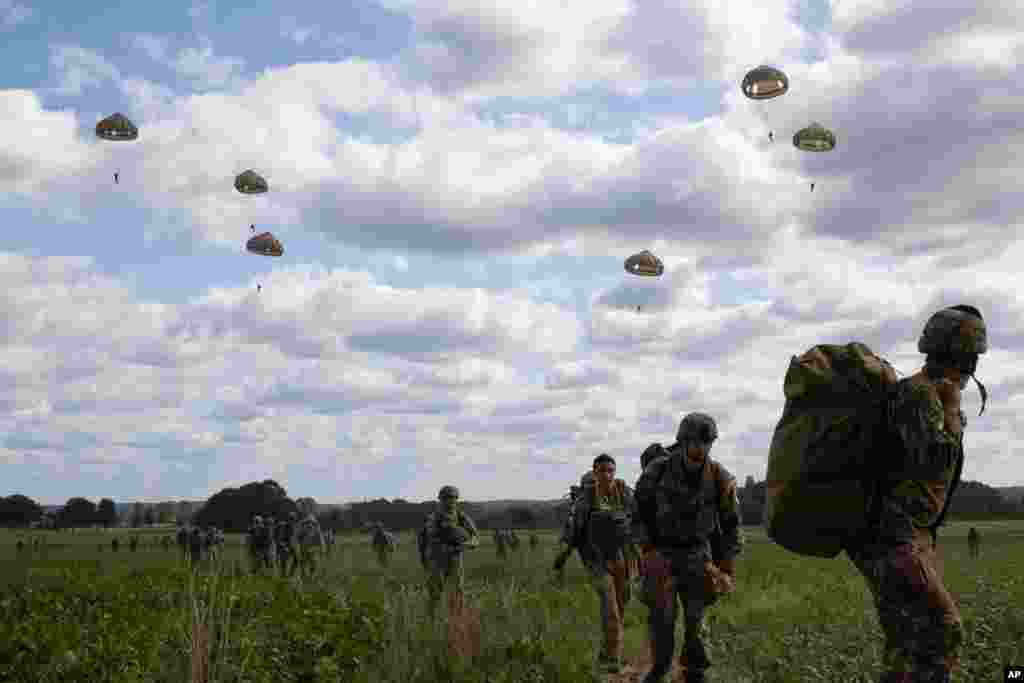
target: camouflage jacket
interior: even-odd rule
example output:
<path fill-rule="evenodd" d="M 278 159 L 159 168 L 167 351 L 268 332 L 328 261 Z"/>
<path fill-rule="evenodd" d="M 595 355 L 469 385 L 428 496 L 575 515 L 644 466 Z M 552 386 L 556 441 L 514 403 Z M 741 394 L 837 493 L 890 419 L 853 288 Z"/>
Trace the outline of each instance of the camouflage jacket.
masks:
<path fill-rule="evenodd" d="M 722 465 L 708 456 L 701 474 L 692 484 L 685 470 L 681 451 L 676 448 L 669 450 L 669 457 L 658 457 L 648 463 L 637 484 L 633 518 L 633 538 L 638 545 L 647 544 L 660 548 L 687 548 L 701 551 L 719 560 L 730 561 L 741 552 L 744 540 L 741 528 L 741 518 L 735 477 Z M 716 548 L 712 548 L 712 537 L 716 537 Z"/>
<path fill-rule="evenodd" d="M 877 537 L 882 543 L 895 544 L 910 542 L 915 529 L 933 529 L 937 527 L 959 481 L 964 456 L 962 438 L 946 429 L 942 403 L 926 378 L 917 375 L 899 381 L 895 395 L 890 433 L 876 454 L 887 470 L 878 508 Z M 967 426 L 962 410 L 960 414 L 961 426 Z"/>
<path fill-rule="evenodd" d="M 577 549 L 583 562 L 589 566 L 599 563 L 601 559 L 608 560 L 626 558 L 631 559 L 634 553 L 631 532 L 632 527 L 631 518 L 634 506 L 633 493 L 623 480 L 616 478 L 611 495 L 606 496 L 598 495 L 596 487 L 585 487 L 574 503 L 564 536 L 567 544 Z M 614 541 L 606 537 L 617 534 L 613 527 L 622 524 L 621 536 Z M 614 546 L 620 546 L 614 557 L 605 557 L 612 554 Z M 608 517 L 608 521 L 600 521 L 598 517 Z M 607 528 L 597 529 L 598 524 L 602 524 Z M 617 522 L 614 517 L 620 518 Z"/>
<path fill-rule="evenodd" d="M 422 560 L 437 552 L 446 552 L 450 554 L 456 554 L 461 552 L 466 545 L 476 545 L 478 538 L 478 530 L 472 519 L 459 508 L 453 514 L 449 515 L 440 510 L 429 513 L 418 536 L 418 549 Z"/>

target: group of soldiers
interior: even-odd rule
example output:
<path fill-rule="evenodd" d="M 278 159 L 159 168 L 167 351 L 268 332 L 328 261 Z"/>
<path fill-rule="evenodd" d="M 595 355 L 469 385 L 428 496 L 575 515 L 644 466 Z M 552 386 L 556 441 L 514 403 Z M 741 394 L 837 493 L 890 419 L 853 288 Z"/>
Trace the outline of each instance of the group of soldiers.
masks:
<path fill-rule="evenodd" d="M 719 434 L 715 420 L 705 413 L 690 413 L 682 419 L 672 446 L 651 445 L 642 455 L 642 473 L 633 490 L 615 477 L 616 461 L 605 453 L 594 459 L 591 470 L 571 492 L 573 500 L 554 568 L 559 573 L 575 548 L 587 570 L 600 604 L 601 646 L 596 659 L 605 672 L 621 670 L 624 611 L 635 585 L 648 611 L 648 634 L 653 663 L 642 683 L 661 683 L 669 671 L 675 646 L 675 626 L 680 610 L 684 616 L 684 641 L 679 661 L 690 683 L 701 683 L 711 663 L 702 638 L 704 610 L 737 588 L 737 558 L 744 546 L 736 478 L 709 454 Z M 967 421 L 961 409 L 961 394 L 987 347 L 986 328 L 980 312 L 974 306 L 953 306 L 931 316 L 917 344 L 925 366 L 895 385 L 886 430 L 870 447 L 889 468 L 883 481 L 869 493 L 865 528 L 843 542 L 843 550 L 864 578 L 872 595 L 884 637 L 882 683 L 949 683 L 958 667 L 964 632 L 958 606 L 945 587 L 936 536 L 963 470 L 963 432 Z M 435 611 L 443 588 L 462 596 L 463 585 L 462 552 L 479 544 L 475 523 L 458 507 L 459 491 L 448 485 L 439 491 L 439 508 L 429 515 L 419 537 L 420 558 L 427 572 L 431 609 Z M 972 528 L 967 540 L 972 558 L 980 553 L 980 535 Z"/>
<path fill-rule="evenodd" d="M 304 575 L 313 575 L 317 570 L 318 557 L 328 553 L 334 542 L 334 531 L 323 532 L 315 516 L 310 514 L 300 519 L 297 512 L 291 511 L 278 520 L 272 515 L 265 519 L 259 515 L 254 515 L 248 531 L 247 544 L 254 572 L 273 571 L 276 565 L 282 577 L 292 577 L 298 570 Z"/>
<path fill-rule="evenodd" d="M 175 539 L 183 560 L 190 563 L 195 568 L 199 568 L 202 564 L 218 561 L 220 553 L 220 548 L 225 542 L 225 537 L 222 530 L 213 525 L 187 525 L 179 522 Z"/>
<path fill-rule="evenodd" d="M 501 528 L 493 530 L 494 540 L 498 558 L 506 558 L 509 550 L 514 551 L 520 549 L 520 539 L 515 529 Z M 536 549 L 540 544 L 540 540 L 537 532 L 531 532 L 529 539 L 530 549 Z"/>

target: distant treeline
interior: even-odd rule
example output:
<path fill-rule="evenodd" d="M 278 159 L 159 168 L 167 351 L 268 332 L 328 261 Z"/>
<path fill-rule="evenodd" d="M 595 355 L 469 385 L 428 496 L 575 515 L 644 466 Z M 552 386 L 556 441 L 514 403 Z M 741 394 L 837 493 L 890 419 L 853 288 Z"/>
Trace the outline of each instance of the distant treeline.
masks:
<path fill-rule="evenodd" d="M 124 524 L 136 527 L 160 523 L 184 522 L 216 526 L 230 532 L 244 532 L 255 514 L 285 518 L 293 512 L 299 515 L 315 514 L 323 527 L 340 531 L 361 531 L 376 523 L 397 531 L 417 529 L 435 505 L 433 501 L 414 503 L 401 499 L 380 499 L 356 503 L 346 506 L 320 506 L 311 498 L 290 499 L 283 487 L 272 479 L 220 490 L 203 504 L 181 503 L 135 504 L 128 508 L 130 515 L 118 517 L 111 499 L 102 499 L 98 505 L 84 498 L 74 497 L 54 513 L 47 513 L 33 500 L 20 494 L 0 498 L 0 525 L 12 527 L 37 526 L 47 528 L 64 528 Z M 561 526 L 568 511 L 569 500 L 505 504 L 465 502 L 463 507 L 481 529 L 509 528 L 522 529 L 555 529 Z M 963 481 L 958 487 L 949 511 L 949 519 L 1024 518 L 1024 500 L 1008 501 L 995 489 L 976 481 Z M 745 525 L 763 524 L 766 485 L 749 477 L 738 493 Z"/>

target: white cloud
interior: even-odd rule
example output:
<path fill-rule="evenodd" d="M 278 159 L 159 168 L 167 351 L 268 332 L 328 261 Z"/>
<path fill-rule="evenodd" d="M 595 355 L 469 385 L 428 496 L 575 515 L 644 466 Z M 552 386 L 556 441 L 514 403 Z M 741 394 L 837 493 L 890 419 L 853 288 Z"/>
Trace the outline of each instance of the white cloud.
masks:
<path fill-rule="evenodd" d="M 84 88 L 99 85 L 108 80 L 120 80 L 120 71 L 110 62 L 94 51 L 70 45 L 51 46 L 51 64 L 58 74 L 60 82 L 54 91 L 62 95 L 81 95 Z"/>
<path fill-rule="evenodd" d="M 37 10 L 12 0 L 0 0 L 0 26 L 5 30 L 12 30 L 19 25 L 33 20 L 37 15 Z"/>

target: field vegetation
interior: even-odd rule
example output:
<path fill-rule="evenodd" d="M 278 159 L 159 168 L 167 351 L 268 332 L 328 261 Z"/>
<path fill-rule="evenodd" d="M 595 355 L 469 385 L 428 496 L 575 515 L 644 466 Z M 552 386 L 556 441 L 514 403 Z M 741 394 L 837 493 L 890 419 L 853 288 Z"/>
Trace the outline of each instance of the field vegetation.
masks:
<path fill-rule="evenodd" d="M 503 561 L 497 557 L 489 533 L 467 557 L 467 603 L 480 611 L 483 636 L 478 654 L 470 659 L 448 658 L 443 627 L 427 620 L 421 570 L 411 534 L 405 533 L 389 568 L 378 567 L 365 534 L 342 536 L 314 579 L 249 576 L 242 535 L 230 535 L 220 561 L 195 573 L 186 568 L 175 547 L 166 550 L 153 542 L 172 531 L 106 531 L 40 532 L 0 531 L 0 609 L 7 618 L 0 623 L 0 682 L 190 682 L 195 658 L 205 654 L 210 683 L 275 682 L 430 683 L 438 682 L 511 683 L 595 680 L 592 666 L 599 638 L 596 601 L 577 558 L 570 561 L 564 583 L 555 582 L 549 570 L 557 542 L 554 533 L 544 533 L 539 550 L 525 544 Z M 739 590 L 708 611 L 708 647 L 714 663 L 707 680 L 724 683 L 867 682 L 877 680 L 881 653 L 880 631 L 864 583 L 845 557 L 822 561 L 792 555 L 768 542 L 759 528 L 746 528 L 748 543 L 739 566 Z M 1024 521 L 953 522 L 941 535 L 947 584 L 960 601 L 968 637 L 958 682 L 996 680 L 1004 665 L 1024 663 Z M 638 681 L 646 659 L 644 606 L 634 599 L 626 613 L 626 654 L 632 665 L 613 681 Z M 982 557 L 970 560 L 965 542 L 971 523 L 983 533 Z M 17 538 L 45 537 L 45 547 L 16 549 Z M 209 634 L 207 646 L 194 642 L 201 623 Z M 129 551 L 126 536 L 142 537 L 138 551 Z M 116 554 L 109 546 L 114 534 L 122 541 Z"/>

